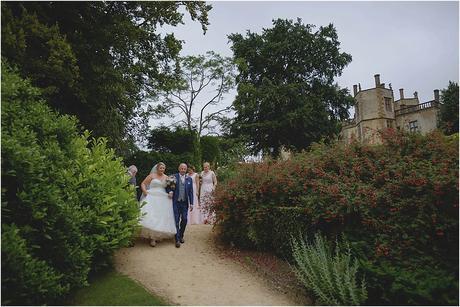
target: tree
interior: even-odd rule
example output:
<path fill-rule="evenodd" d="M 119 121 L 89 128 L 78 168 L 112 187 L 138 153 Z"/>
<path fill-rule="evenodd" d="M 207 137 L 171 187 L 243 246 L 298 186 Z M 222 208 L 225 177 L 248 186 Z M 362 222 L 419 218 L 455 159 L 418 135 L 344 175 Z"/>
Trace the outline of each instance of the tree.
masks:
<path fill-rule="evenodd" d="M 193 152 L 193 137 L 187 129 L 176 127 L 173 131 L 167 127 L 162 126 L 151 130 L 151 134 L 148 140 L 148 148 L 153 151 L 163 152 L 167 152 L 175 154 L 179 154 L 185 152 Z"/>
<path fill-rule="evenodd" d="M 139 132 L 147 131 L 145 117 L 137 116 L 146 97 L 153 95 L 170 77 L 175 68 L 174 62 L 178 56 L 182 43 L 171 34 L 161 35 L 157 32 L 158 27 L 166 24 L 174 26 L 184 22 L 182 9 L 190 14 L 193 20 L 199 20 L 204 32 L 208 23 L 208 12 L 212 7 L 203 2 L 135 2 L 108 1 L 62 2 L 2 2 L 2 54 L 10 63 L 18 66 L 22 76 L 30 78 L 33 84 L 41 88 L 51 106 L 63 113 L 76 115 L 84 126 L 93 131 L 94 136 L 108 136 L 111 145 L 117 149 L 119 153 L 127 150 L 127 144 L 132 143 Z"/>
<path fill-rule="evenodd" d="M 222 150 L 221 148 L 222 138 L 218 136 L 210 135 L 201 137 L 202 159 L 203 162 L 209 162 L 214 169 L 216 169 L 217 165 L 222 159 Z M 201 165 L 197 168 L 201 169 Z"/>
<path fill-rule="evenodd" d="M 455 133 L 458 133 L 459 129 L 458 113 L 459 111 L 459 88 L 458 83 L 450 81 L 447 88 L 441 91 L 441 102 L 442 102 L 440 110 L 440 125 L 443 131 L 448 135 Z"/>
<path fill-rule="evenodd" d="M 231 106 L 222 106 L 222 100 L 224 96 L 234 85 L 234 65 L 231 59 L 223 57 L 209 50 L 205 55 L 183 57 L 179 59 L 179 67 L 177 78 L 171 82 L 169 87 L 160 94 L 158 101 L 160 104 L 155 107 L 155 112 L 157 116 L 169 116 L 174 118 L 181 117 L 175 124 L 186 128 L 193 137 L 193 148 L 196 165 L 201 165 L 201 136 L 214 132 L 220 121 L 224 119 L 226 113 L 230 111 Z"/>
<path fill-rule="evenodd" d="M 201 170 L 202 164 L 195 164 L 195 160 L 193 148 L 193 135 L 186 128 L 176 127 L 172 129 L 162 126 L 151 130 L 148 142 L 149 153 L 145 152 L 143 153 L 137 152 L 127 159 L 135 163 L 145 163 L 143 162 L 138 162 L 148 156 L 148 165 L 152 164 L 152 161 L 169 161 L 175 162 L 172 164 L 166 164 L 168 168 L 176 169 L 175 161 L 191 163 L 195 166 L 197 170 Z M 208 161 L 214 167 L 232 164 L 238 161 L 243 161 L 245 156 L 249 154 L 241 140 L 233 139 L 227 135 L 216 136 L 214 135 L 205 135 L 200 138 L 200 143 L 202 151 L 200 161 Z"/>
<path fill-rule="evenodd" d="M 351 62 L 351 55 L 341 52 L 337 34 L 332 24 L 313 32 L 314 26 L 301 24 L 301 18 L 296 21 L 278 19 L 273 21 L 273 28 L 265 29 L 259 34 L 247 31 L 246 36 L 239 34 L 229 34 L 235 61 L 238 67 L 237 86 L 238 94 L 233 104 L 236 114 L 231 130 L 234 135 L 247 138 L 254 154 L 262 151 L 277 157 L 282 147 L 295 150 L 307 148 L 312 142 L 325 138 L 331 138 L 340 131 L 339 121 L 349 117 L 348 110 L 353 103 L 353 99 L 349 94 L 347 89 L 341 89 L 334 83 L 334 77 L 341 75 L 343 68 Z"/>

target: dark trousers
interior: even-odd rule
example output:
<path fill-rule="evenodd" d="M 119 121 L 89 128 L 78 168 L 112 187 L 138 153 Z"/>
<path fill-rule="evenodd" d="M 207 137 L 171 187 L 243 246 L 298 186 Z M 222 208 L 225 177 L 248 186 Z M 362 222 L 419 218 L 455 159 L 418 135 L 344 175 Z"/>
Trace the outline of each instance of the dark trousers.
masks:
<path fill-rule="evenodd" d="M 177 201 L 173 207 L 176 227 L 176 236 L 175 238 L 176 242 L 183 238 L 185 230 L 187 224 L 188 206 L 188 202 L 186 201 Z"/>

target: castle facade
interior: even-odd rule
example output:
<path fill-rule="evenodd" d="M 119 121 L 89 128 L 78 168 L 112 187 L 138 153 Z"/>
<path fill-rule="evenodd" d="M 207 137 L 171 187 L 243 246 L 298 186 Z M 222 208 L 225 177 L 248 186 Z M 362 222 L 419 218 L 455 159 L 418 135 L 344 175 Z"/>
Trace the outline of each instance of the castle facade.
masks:
<path fill-rule="evenodd" d="M 417 92 L 413 93 L 413 97 L 405 98 L 403 88 L 399 89 L 400 98 L 396 101 L 390 83 L 387 89 L 384 83 L 380 83 L 380 74 L 375 74 L 375 87 L 373 88 L 362 90 L 360 85 L 353 85 L 354 98 L 356 102 L 354 119 L 348 121 L 343 123 L 340 139 L 348 143 L 353 139 L 369 144 L 376 144 L 381 142 L 377 132 L 382 129 L 387 128 L 392 128 L 425 134 L 437 128 L 438 125 L 440 105 L 439 100 L 439 90 L 434 90 L 434 99 L 420 104 Z"/>

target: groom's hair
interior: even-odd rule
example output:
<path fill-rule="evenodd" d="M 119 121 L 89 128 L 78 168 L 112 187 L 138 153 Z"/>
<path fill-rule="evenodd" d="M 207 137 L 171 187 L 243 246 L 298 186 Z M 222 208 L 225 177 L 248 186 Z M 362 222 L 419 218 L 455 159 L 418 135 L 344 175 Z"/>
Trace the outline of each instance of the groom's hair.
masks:
<path fill-rule="evenodd" d="M 180 165 L 184 164 L 188 169 L 188 164 L 185 162 L 181 162 L 179 165 L 180 168 Z"/>

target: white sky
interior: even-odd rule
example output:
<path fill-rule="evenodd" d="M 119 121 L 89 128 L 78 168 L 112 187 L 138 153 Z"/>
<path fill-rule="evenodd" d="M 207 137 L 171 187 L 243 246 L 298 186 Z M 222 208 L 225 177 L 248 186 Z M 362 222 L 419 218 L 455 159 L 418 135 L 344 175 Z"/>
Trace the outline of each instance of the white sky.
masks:
<path fill-rule="evenodd" d="M 177 38 L 185 41 L 181 55 L 197 55 L 212 50 L 224 56 L 232 56 L 227 36 L 232 33 L 245 34 L 247 29 L 261 34 L 262 28 L 272 28 L 272 19 L 281 18 L 295 19 L 300 16 L 303 23 L 313 24 L 319 27 L 333 23 L 338 33 L 341 50 L 352 55 L 353 60 L 344 70 L 342 76 L 335 79 L 341 87 L 346 87 L 353 93 L 353 84 L 361 83 L 362 89 L 374 87 L 374 74 L 380 74 L 381 83 L 391 84 L 395 94 L 395 99 L 399 99 L 399 88 L 404 88 L 406 97 L 411 97 L 414 91 L 418 91 L 420 101 L 425 102 L 433 99 L 433 89 L 444 89 L 450 80 L 458 82 L 459 78 L 459 2 L 421 2 L 417 1 L 379 2 L 370 1 L 362 2 L 341 1 L 337 2 L 328 1 L 314 2 L 309 1 L 277 2 L 256 1 L 252 2 L 237 1 L 233 2 L 215 1 L 210 3 L 214 7 L 209 13 L 210 26 L 204 36 L 199 22 L 192 22 L 187 13 L 184 18 L 185 24 L 177 27 L 166 27 L 164 31 L 173 32 Z M 225 104 L 230 105 L 236 93 L 235 91 L 226 95 Z M 152 119 L 151 126 L 158 126 L 160 121 Z M 166 124 L 171 121 L 163 120 Z"/>

